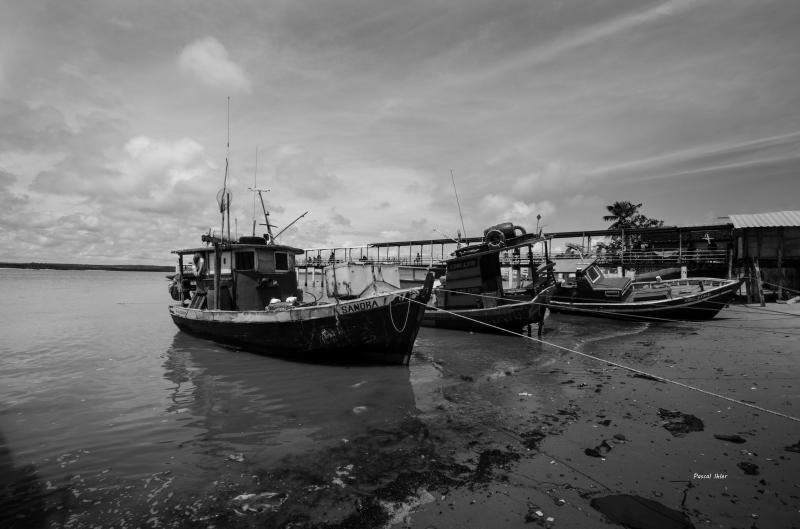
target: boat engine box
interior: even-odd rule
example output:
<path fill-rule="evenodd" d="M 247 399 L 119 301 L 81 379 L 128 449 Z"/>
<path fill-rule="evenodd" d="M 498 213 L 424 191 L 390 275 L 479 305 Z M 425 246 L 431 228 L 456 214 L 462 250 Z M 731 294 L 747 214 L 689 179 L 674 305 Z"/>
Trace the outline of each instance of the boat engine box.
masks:
<path fill-rule="evenodd" d="M 340 263 L 326 267 L 324 271 L 326 297 L 331 298 L 346 299 L 359 297 L 367 293 L 377 293 L 400 289 L 400 274 L 398 265 L 379 265 L 356 263 Z"/>

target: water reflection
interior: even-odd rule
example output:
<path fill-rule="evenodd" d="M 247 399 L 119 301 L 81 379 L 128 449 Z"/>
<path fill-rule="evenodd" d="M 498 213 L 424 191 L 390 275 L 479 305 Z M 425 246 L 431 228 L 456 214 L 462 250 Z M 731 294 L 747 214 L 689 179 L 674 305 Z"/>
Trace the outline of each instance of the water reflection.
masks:
<path fill-rule="evenodd" d="M 165 355 L 163 376 L 175 385 L 170 390 L 167 413 L 179 415 L 182 426 L 197 430 L 190 443 L 195 450 L 207 455 L 256 458 L 264 464 L 291 453 L 320 448 L 320 443 L 335 444 L 370 427 L 398 420 L 416 409 L 408 367 L 372 365 L 343 366 L 300 362 L 258 355 L 230 348 L 178 332 Z"/>
<path fill-rule="evenodd" d="M 39 477 L 36 467 L 31 464 L 20 466 L 15 465 L 11 451 L 1 430 L 0 432 L 0 527 L 11 529 L 18 528 L 22 529 L 44 527 L 47 519 L 45 509 L 46 490 Z"/>

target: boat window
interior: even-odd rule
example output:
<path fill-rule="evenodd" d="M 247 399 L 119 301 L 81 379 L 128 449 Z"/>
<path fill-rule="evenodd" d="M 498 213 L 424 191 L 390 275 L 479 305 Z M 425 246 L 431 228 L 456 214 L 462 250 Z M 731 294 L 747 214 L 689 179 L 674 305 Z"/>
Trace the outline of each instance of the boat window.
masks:
<path fill-rule="evenodd" d="M 586 269 L 586 274 L 590 281 L 593 283 L 599 279 L 600 275 L 600 273 L 595 266 L 590 266 L 590 267 Z"/>
<path fill-rule="evenodd" d="M 253 251 L 242 251 L 234 253 L 235 261 L 235 268 L 238 270 L 253 270 L 255 267 L 255 255 Z"/>
<path fill-rule="evenodd" d="M 289 265 L 288 254 L 283 252 L 275 252 L 274 257 L 275 255 L 275 271 L 289 271 Z"/>

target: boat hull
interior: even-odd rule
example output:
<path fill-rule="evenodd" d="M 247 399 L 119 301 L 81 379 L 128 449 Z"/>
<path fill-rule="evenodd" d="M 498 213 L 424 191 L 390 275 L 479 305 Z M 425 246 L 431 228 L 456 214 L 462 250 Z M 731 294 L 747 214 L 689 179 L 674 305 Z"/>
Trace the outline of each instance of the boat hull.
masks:
<path fill-rule="evenodd" d="M 356 359 L 389 363 L 407 363 L 409 359 L 429 294 L 429 289 L 422 288 L 377 295 L 325 305 L 292 307 L 285 310 L 245 311 L 231 311 L 196 309 L 174 305 L 169 308 L 173 321 L 182 331 L 223 343 L 234 345 L 255 353 L 337 363 Z"/>
<path fill-rule="evenodd" d="M 442 310 L 429 307 L 422 319 L 422 326 L 444 328 L 476 332 L 500 334 L 513 333 L 522 333 L 525 326 L 540 321 L 541 317 L 539 304 L 531 300 L 523 302 L 501 305 L 489 308 Z"/>
<path fill-rule="evenodd" d="M 599 301 L 574 302 L 553 294 L 547 306 L 554 312 L 618 319 L 644 321 L 678 320 L 689 321 L 712 319 L 734 299 L 742 281 L 728 280 L 707 280 L 701 279 L 697 281 L 714 281 L 720 285 L 688 295 L 674 296 L 668 299 L 624 302 Z"/>

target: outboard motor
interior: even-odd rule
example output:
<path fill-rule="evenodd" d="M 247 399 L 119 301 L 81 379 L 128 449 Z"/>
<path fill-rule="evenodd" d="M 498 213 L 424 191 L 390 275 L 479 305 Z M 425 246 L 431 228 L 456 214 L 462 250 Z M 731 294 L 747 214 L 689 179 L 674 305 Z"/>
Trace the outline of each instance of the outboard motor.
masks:
<path fill-rule="evenodd" d="M 484 230 L 484 239 L 488 246 L 495 248 L 503 247 L 506 243 L 506 240 L 513 239 L 526 233 L 525 229 L 510 222 L 505 222 L 490 227 Z"/>

